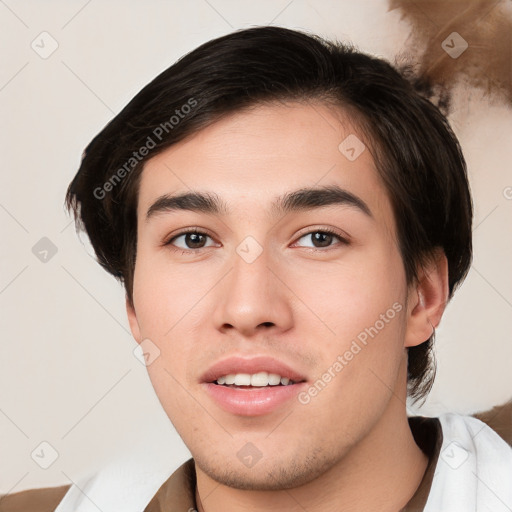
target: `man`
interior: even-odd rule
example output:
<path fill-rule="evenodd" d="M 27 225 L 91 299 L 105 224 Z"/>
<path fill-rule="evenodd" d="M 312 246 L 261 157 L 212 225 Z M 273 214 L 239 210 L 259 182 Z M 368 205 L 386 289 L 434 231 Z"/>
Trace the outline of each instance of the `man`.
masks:
<path fill-rule="evenodd" d="M 67 204 L 89 236 L 101 265 L 125 285 L 127 313 L 133 336 L 147 355 L 148 372 L 160 403 L 194 457 L 168 478 L 163 472 L 123 487 L 110 486 L 107 476 L 95 480 L 111 494 L 129 492 L 130 499 L 117 509 L 149 512 L 178 510 L 401 511 L 511 510 L 512 449 L 497 433 L 476 418 L 447 413 L 438 418 L 406 417 L 406 398 L 424 399 L 434 381 L 432 342 L 446 305 L 470 267 L 472 208 L 464 159 L 456 139 L 443 115 L 387 62 L 297 31 L 274 27 L 261 27 L 235 32 L 202 45 L 151 81 L 89 144 L 67 195 Z M 6 496 L 2 510 L 19 510 L 23 499 L 28 500 L 25 510 L 83 510 L 102 495 L 90 484 L 87 492 L 67 486 Z M 37 500 L 49 500 L 38 508 Z"/>

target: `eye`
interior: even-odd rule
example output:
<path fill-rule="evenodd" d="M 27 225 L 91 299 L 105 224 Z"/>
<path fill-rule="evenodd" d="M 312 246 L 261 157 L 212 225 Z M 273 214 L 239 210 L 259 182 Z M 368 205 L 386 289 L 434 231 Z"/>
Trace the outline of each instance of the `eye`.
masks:
<path fill-rule="evenodd" d="M 211 237 L 205 233 L 201 232 L 195 228 L 190 230 L 182 232 L 174 236 L 165 242 L 164 245 L 169 246 L 176 246 L 176 249 L 181 249 L 183 254 L 194 250 L 206 248 L 205 243 L 206 239 Z M 175 244 L 180 239 L 182 239 L 182 246 Z"/>
<path fill-rule="evenodd" d="M 196 228 L 180 232 L 162 244 L 168 246 L 172 246 L 184 254 L 197 251 L 212 246 L 216 244 L 205 245 L 206 239 L 213 239 L 207 234 L 200 231 Z M 346 236 L 330 228 L 324 228 L 311 231 L 302 235 L 299 240 L 311 237 L 312 243 L 309 247 L 315 250 L 320 250 L 332 246 L 333 240 L 337 239 L 341 244 L 346 245 L 350 243 Z M 181 246 L 176 243 L 181 238 Z"/>
<path fill-rule="evenodd" d="M 328 228 L 322 228 L 311 231 L 301 236 L 298 240 L 305 239 L 309 236 L 312 241 L 313 245 L 308 246 L 316 250 L 332 246 L 333 239 L 337 239 L 344 245 L 348 245 L 349 243 L 348 239 L 340 233 L 332 229 Z"/>

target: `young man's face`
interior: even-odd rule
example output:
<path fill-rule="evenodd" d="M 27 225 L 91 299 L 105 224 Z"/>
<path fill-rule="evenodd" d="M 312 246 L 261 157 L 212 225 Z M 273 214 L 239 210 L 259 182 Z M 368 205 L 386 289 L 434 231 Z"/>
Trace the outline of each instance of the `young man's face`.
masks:
<path fill-rule="evenodd" d="M 141 177 L 138 210 L 138 242 L 134 281 L 134 310 L 128 307 L 130 323 L 137 342 L 149 339 L 161 353 L 147 368 L 161 404 L 200 467 L 210 478 L 240 488 L 278 488 L 306 483 L 330 468 L 386 417 L 405 415 L 406 346 L 426 340 L 413 340 L 409 332 L 410 304 L 391 205 L 368 148 L 358 155 L 363 138 L 343 114 L 320 104 L 307 106 L 295 103 L 284 106 L 260 106 L 248 112 L 231 115 L 177 144 L 147 162 Z M 247 361 L 264 355 L 294 371 L 298 384 L 235 389 L 211 382 L 215 377 L 228 374 L 255 374 L 265 371 L 287 377 L 287 370 L 266 362 L 246 367 L 235 363 L 210 374 L 212 366 L 236 356 Z M 336 186 L 357 199 L 323 206 L 284 211 L 271 207 L 281 197 L 301 189 L 315 189 Z M 220 213 L 156 209 L 148 216 L 148 209 L 163 195 L 173 196 L 193 192 L 215 195 L 229 211 Z M 180 236 L 183 229 L 196 228 L 200 236 Z M 336 231 L 336 235 L 322 234 L 326 229 Z"/>

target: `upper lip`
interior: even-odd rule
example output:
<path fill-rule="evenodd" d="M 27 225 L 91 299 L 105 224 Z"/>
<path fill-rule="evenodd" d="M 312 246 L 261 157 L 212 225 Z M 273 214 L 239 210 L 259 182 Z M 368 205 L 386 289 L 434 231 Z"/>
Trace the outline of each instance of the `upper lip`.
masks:
<path fill-rule="evenodd" d="M 286 364 L 274 358 L 266 356 L 258 356 L 249 358 L 245 358 L 236 356 L 233 356 L 217 362 L 208 369 L 201 377 L 202 382 L 212 383 L 222 376 L 241 373 L 253 374 L 265 371 L 266 372 L 276 374 L 290 379 L 295 382 L 305 381 L 307 379 L 303 375 Z"/>

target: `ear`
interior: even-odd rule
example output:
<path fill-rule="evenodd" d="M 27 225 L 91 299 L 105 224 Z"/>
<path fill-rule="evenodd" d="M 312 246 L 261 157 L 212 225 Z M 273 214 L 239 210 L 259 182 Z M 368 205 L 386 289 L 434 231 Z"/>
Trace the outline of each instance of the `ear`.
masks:
<path fill-rule="evenodd" d="M 140 330 L 134 307 L 130 302 L 126 294 L 126 310 L 131 332 L 136 342 L 139 343 L 142 341 Z"/>
<path fill-rule="evenodd" d="M 448 280 L 448 263 L 445 253 L 441 248 L 437 248 L 433 257 L 426 267 L 420 267 L 418 273 L 418 281 L 409 289 L 407 310 L 408 314 L 405 342 L 405 347 L 417 346 L 429 339 L 440 322 L 448 300 L 449 289 Z"/>

